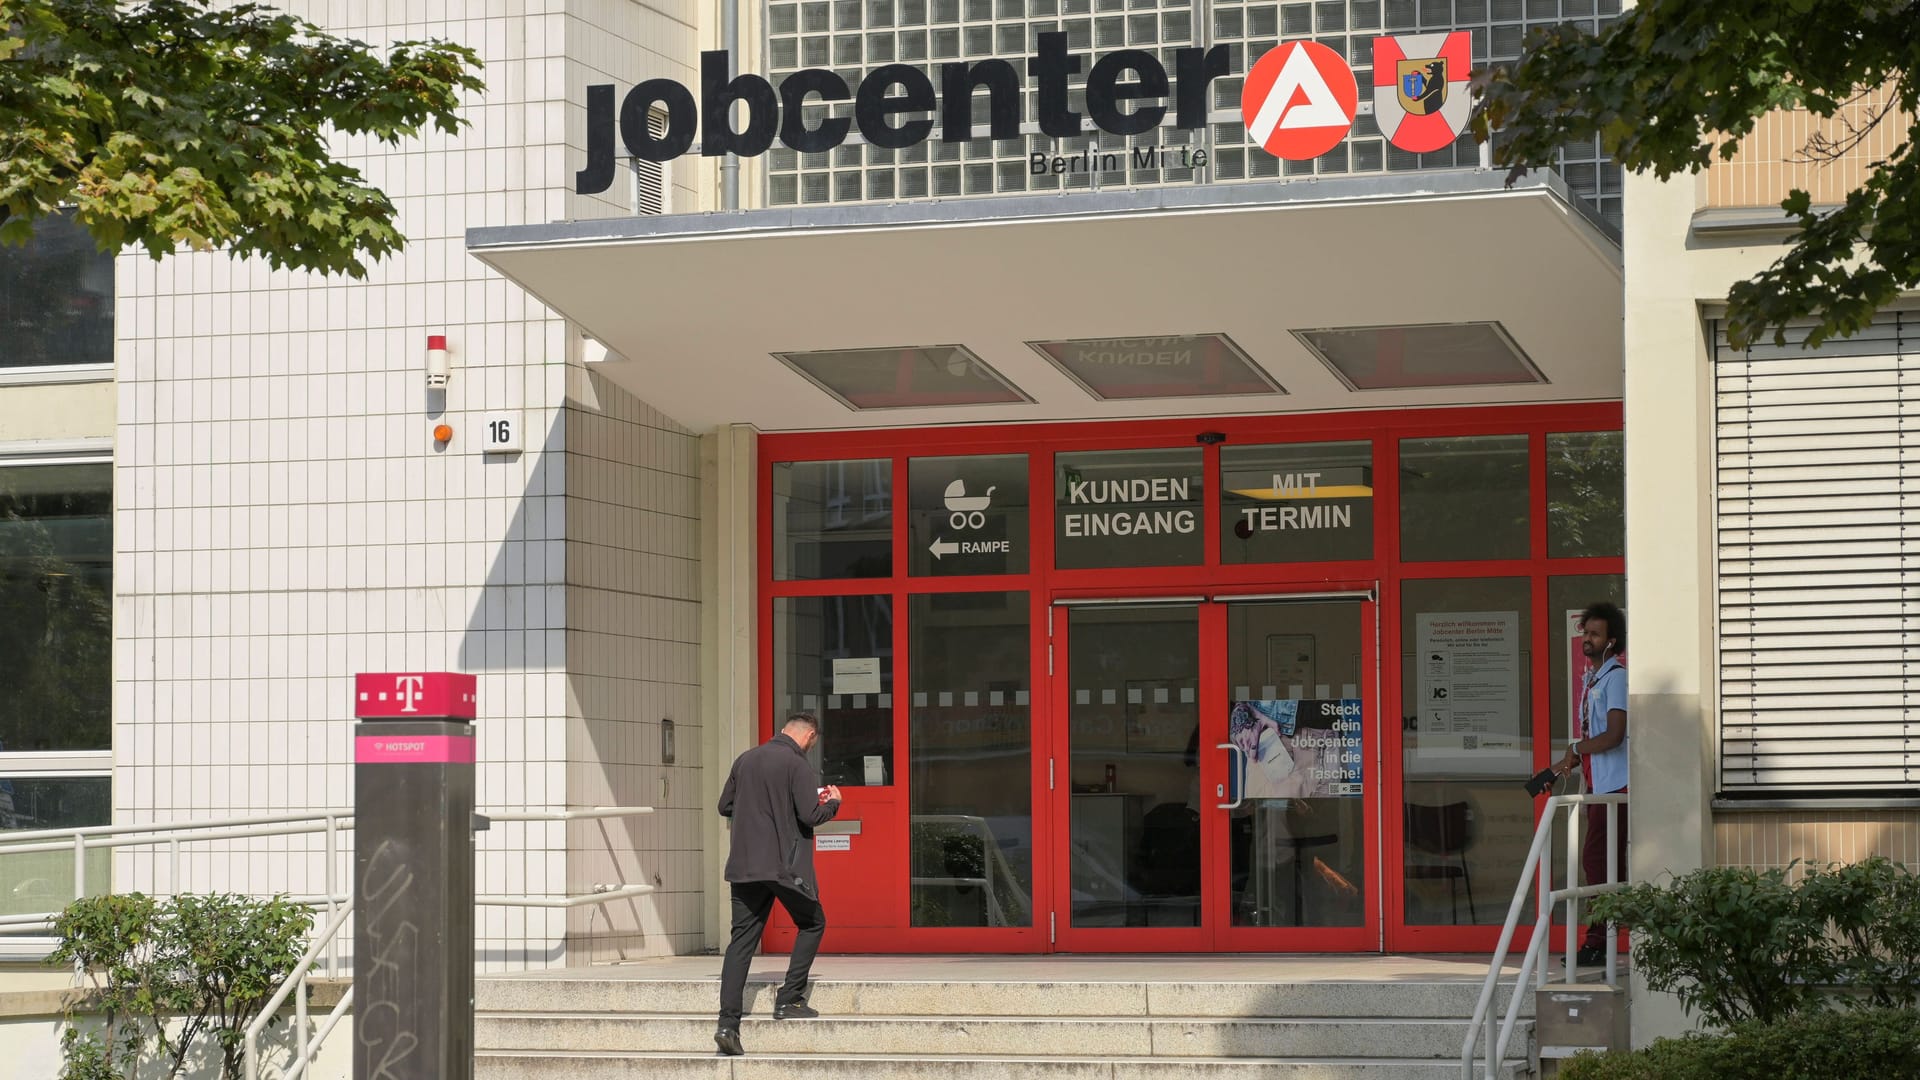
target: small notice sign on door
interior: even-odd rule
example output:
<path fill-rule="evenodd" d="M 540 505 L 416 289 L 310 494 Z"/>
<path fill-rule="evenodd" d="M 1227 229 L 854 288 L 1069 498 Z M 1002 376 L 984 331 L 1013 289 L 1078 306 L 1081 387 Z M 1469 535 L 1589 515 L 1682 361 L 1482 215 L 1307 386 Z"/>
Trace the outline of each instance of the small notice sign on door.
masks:
<path fill-rule="evenodd" d="M 833 851 L 850 851 L 851 845 L 851 834 L 822 834 L 815 837 L 816 852 Z"/>
<path fill-rule="evenodd" d="M 880 657 L 854 657 L 850 658 L 833 658 L 832 663 L 832 685 L 830 693 L 838 695 L 878 694 L 882 692 L 880 665 Z"/>

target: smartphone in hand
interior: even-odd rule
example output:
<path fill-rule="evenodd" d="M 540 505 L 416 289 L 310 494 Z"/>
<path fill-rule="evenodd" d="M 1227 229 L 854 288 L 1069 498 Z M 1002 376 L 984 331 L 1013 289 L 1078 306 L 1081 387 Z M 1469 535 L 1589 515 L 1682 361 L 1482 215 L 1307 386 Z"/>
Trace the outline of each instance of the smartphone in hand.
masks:
<path fill-rule="evenodd" d="M 1532 796 L 1536 797 L 1550 790 L 1559 777 L 1559 773 L 1551 767 L 1538 773 L 1525 783 L 1525 789 Z"/>

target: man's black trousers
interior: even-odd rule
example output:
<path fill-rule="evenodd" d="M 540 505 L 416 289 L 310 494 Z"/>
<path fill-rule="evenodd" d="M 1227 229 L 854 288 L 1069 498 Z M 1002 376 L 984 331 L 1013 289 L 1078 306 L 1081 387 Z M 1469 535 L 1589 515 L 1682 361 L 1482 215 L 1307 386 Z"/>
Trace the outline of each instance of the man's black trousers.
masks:
<path fill-rule="evenodd" d="M 744 990 L 752 958 L 759 947 L 774 901 L 778 900 L 798 929 L 785 980 L 776 997 L 776 1007 L 805 1000 L 809 971 L 822 942 L 826 922 L 821 903 L 792 888 L 773 882 L 739 882 L 730 884 L 732 903 L 732 930 L 722 969 L 719 1026 L 737 1030 L 743 1010 Z"/>

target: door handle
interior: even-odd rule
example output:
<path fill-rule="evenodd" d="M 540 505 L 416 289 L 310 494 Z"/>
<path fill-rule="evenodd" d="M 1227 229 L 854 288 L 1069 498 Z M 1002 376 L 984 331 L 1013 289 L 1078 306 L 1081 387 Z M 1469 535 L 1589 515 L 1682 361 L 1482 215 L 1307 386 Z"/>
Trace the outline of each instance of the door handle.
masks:
<path fill-rule="evenodd" d="M 1231 809 L 1238 808 L 1244 800 L 1244 782 L 1239 793 L 1232 802 L 1215 804 L 1217 809 Z M 1231 753 L 1244 758 L 1245 754 L 1244 750 L 1232 742 L 1216 744 L 1216 748 L 1227 750 Z M 1216 785 L 1216 793 L 1218 797 L 1224 797 L 1227 784 Z"/>

